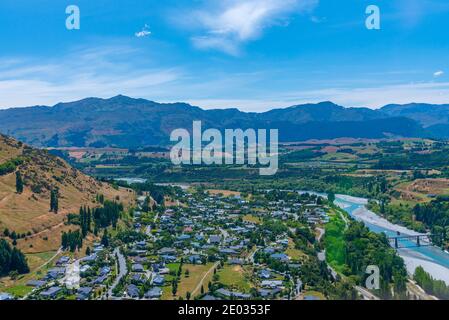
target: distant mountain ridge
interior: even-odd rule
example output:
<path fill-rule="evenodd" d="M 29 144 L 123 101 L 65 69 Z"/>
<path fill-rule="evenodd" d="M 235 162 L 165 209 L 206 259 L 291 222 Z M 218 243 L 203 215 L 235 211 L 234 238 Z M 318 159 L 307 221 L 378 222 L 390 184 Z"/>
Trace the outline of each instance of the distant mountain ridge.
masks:
<path fill-rule="evenodd" d="M 346 108 L 328 101 L 315 104 L 304 104 L 281 109 L 275 109 L 261 113 L 242 112 L 237 109 L 206 110 L 184 103 L 159 103 L 143 99 L 136 99 L 120 95 L 109 99 L 89 98 L 78 101 L 57 104 L 53 107 L 39 106 L 0 110 L 0 132 L 14 137 L 24 142 L 41 147 L 118 147 L 129 148 L 169 144 L 169 133 L 176 128 L 191 129 L 193 120 L 201 120 L 204 128 L 216 128 L 222 130 L 229 128 L 278 128 L 280 132 L 280 141 L 287 142 L 313 139 L 354 138 L 426 137 L 449 138 L 449 105 L 410 104 L 406 105 L 389 105 L 377 110 L 366 108 Z"/>

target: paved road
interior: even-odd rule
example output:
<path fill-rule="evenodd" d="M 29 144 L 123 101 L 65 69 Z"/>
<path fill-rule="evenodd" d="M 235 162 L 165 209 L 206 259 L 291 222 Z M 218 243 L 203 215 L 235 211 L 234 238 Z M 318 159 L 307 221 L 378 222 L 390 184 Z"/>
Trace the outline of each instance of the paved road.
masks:
<path fill-rule="evenodd" d="M 363 296 L 365 300 L 380 300 L 379 298 L 370 292 L 366 289 L 359 286 L 357 286 L 353 287 Z"/>
<path fill-rule="evenodd" d="M 108 294 L 109 298 L 113 296 L 113 291 L 120 281 L 127 273 L 128 272 L 125 258 L 120 251 L 118 247 L 113 251 L 114 255 L 118 256 L 118 260 L 119 272 L 116 278 L 113 283 L 109 289 Z"/>

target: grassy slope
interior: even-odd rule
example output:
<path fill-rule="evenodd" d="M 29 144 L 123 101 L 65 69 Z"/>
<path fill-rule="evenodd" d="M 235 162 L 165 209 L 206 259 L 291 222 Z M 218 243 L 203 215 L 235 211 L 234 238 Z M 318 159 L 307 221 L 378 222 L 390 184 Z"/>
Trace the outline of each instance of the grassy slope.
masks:
<path fill-rule="evenodd" d="M 26 253 L 36 253 L 56 250 L 60 244 L 60 233 L 74 227 L 64 226 L 64 219 L 68 213 L 76 213 L 81 205 L 96 206 L 95 199 L 96 194 L 104 194 L 107 199 L 114 199 L 118 196 L 124 203 L 130 203 L 133 197 L 132 193 L 124 189 L 116 190 L 107 184 L 99 182 L 74 169 L 62 160 L 50 155 L 45 151 L 33 149 L 24 146 L 12 139 L 0 135 L 0 163 L 21 155 L 26 159 L 19 169 L 23 177 L 25 185 L 23 194 L 16 194 L 15 172 L 0 177 L 0 235 L 7 228 L 18 233 L 24 233 L 31 232 L 31 236 L 18 241 L 18 247 Z M 50 190 L 58 186 L 60 195 L 59 200 L 59 214 L 49 213 Z"/>

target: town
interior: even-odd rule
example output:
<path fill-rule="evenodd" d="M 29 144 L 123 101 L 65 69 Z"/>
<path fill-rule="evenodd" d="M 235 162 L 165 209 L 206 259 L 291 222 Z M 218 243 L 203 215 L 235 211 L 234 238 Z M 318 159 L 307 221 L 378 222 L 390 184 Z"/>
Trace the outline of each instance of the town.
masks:
<path fill-rule="evenodd" d="M 95 243 L 90 254 L 76 260 L 63 252 L 42 278 L 30 280 L 26 284 L 34 289 L 23 299 L 141 299 L 145 300 L 162 299 L 208 300 L 233 299 L 276 299 L 317 300 L 326 298 L 318 286 L 308 284 L 313 282 L 302 279 L 310 277 L 304 267 L 311 268 L 315 264 L 319 269 L 320 261 L 319 242 L 323 234 L 322 224 L 327 222 L 329 208 L 324 198 L 306 193 L 293 192 L 265 191 L 251 195 L 221 190 L 207 190 L 202 187 L 163 187 L 170 190 L 170 196 L 165 196 L 163 206 L 158 205 L 150 195 L 144 193 L 138 197 L 137 206 L 132 212 L 131 229 L 115 234 L 116 239 Z"/>

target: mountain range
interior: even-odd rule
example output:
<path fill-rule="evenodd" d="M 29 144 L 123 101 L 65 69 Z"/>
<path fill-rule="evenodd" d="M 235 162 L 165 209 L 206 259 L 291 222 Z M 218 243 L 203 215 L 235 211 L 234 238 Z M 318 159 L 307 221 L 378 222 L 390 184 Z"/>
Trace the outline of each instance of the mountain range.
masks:
<path fill-rule="evenodd" d="M 258 113 L 243 112 L 236 109 L 206 110 L 184 103 L 159 103 L 143 99 L 135 99 L 120 95 L 109 99 L 87 98 L 79 101 L 57 104 L 53 106 L 35 106 L 0 110 L 0 132 L 32 145 L 40 147 L 111 147 L 132 148 L 148 146 L 167 145 L 171 131 L 178 128 L 191 129 L 193 120 L 202 120 L 203 129 L 210 128 L 224 129 L 247 128 L 263 129 L 278 128 L 281 142 L 293 142 L 311 139 L 356 138 L 422 137 L 437 138 L 449 138 L 449 105 L 412 104 L 402 105 L 389 105 L 377 110 L 366 108 L 347 108 L 328 102 L 300 105 Z"/>

